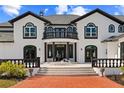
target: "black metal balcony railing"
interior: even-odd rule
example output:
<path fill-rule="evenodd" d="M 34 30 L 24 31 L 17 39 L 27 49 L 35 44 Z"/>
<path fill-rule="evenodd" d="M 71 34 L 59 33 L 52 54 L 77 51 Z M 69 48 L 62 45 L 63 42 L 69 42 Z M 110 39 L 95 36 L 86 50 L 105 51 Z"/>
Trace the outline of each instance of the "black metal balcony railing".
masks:
<path fill-rule="evenodd" d="M 75 32 L 44 32 L 44 34 L 43 39 L 47 39 L 56 38 L 65 38 L 78 39 L 78 34 Z"/>

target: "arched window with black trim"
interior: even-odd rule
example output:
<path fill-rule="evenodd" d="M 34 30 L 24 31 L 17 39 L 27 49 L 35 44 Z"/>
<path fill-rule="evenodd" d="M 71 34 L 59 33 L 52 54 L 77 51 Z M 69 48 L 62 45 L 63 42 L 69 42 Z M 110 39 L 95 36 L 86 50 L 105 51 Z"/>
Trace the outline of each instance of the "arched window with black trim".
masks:
<path fill-rule="evenodd" d="M 48 28 L 46 27 L 44 28 L 45 32 L 47 32 Z"/>
<path fill-rule="evenodd" d="M 31 45 L 28 45 L 24 47 L 24 59 L 35 59 L 37 56 L 37 48 L 35 46 Z"/>
<path fill-rule="evenodd" d="M 37 36 L 37 29 L 35 25 L 33 23 L 29 22 L 24 26 L 23 37 L 26 38 L 36 38 Z"/>
<path fill-rule="evenodd" d="M 77 32 L 77 28 L 75 27 L 73 27 L 73 32 Z"/>
<path fill-rule="evenodd" d="M 85 40 L 86 39 L 97 39 L 98 35 L 98 29 L 97 25 L 96 27 L 94 23 L 88 23 L 87 26 L 84 27 Z"/>
<path fill-rule="evenodd" d="M 114 33 L 115 31 L 115 26 L 112 24 L 110 24 L 109 27 L 109 31 L 110 33 Z"/>
<path fill-rule="evenodd" d="M 53 28 L 52 27 L 48 27 L 47 31 L 49 32 L 53 32 Z"/>
<path fill-rule="evenodd" d="M 119 25 L 118 30 L 119 33 L 124 33 L 124 25 Z"/>
<path fill-rule="evenodd" d="M 97 57 L 97 46 L 93 45 L 89 45 L 85 47 L 85 62 L 91 62 L 93 60 L 91 59 L 96 59 Z"/>
<path fill-rule="evenodd" d="M 73 29 L 70 25 L 67 29 L 67 32 L 73 32 Z"/>

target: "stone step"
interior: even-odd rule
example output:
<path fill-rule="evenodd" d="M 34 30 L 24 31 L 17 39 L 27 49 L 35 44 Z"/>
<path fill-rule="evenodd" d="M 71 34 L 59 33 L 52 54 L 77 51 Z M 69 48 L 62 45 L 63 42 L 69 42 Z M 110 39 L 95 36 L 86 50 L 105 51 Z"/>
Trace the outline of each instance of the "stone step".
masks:
<path fill-rule="evenodd" d="M 94 73 L 94 71 L 38 71 L 38 73 Z"/>
<path fill-rule="evenodd" d="M 87 76 L 92 75 L 97 75 L 93 69 L 94 68 L 88 67 L 64 67 L 66 66 L 62 67 L 63 66 L 59 67 L 41 67 L 38 71 L 36 75 L 89 75 Z"/>
<path fill-rule="evenodd" d="M 45 75 L 77 75 L 90 76 L 98 76 L 98 74 L 94 73 L 89 73 L 91 74 L 87 73 L 37 73 L 36 76 Z"/>
<path fill-rule="evenodd" d="M 39 69 L 39 71 L 95 71 L 92 69 Z"/>
<path fill-rule="evenodd" d="M 87 67 L 42 67 L 39 69 L 89 69 L 87 70 L 93 69 L 91 67 L 85 68 Z"/>

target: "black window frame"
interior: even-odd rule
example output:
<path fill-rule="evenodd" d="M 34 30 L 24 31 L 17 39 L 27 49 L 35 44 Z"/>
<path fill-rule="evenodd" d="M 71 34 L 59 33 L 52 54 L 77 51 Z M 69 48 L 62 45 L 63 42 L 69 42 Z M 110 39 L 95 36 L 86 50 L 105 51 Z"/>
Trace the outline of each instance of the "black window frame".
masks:
<path fill-rule="evenodd" d="M 115 26 L 112 24 L 110 24 L 108 29 L 109 31 L 109 33 L 114 33 L 115 31 Z M 111 28 L 112 28 L 112 29 L 111 30 Z"/>
<path fill-rule="evenodd" d="M 37 47 L 33 45 L 27 45 L 23 47 L 23 58 L 25 59 L 32 59 L 30 57 L 34 58 L 33 59 L 37 58 Z M 30 56 L 26 54 L 28 54 L 32 55 Z M 30 52 L 31 53 L 26 53 L 26 52 Z M 31 49 L 32 49 L 32 50 L 31 51 Z M 29 58 L 27 58 L 27 57 L 28 57 Z"/>
<path fill-rule="evenodd" d="M 23 26 L 23 39 L 36 39 L 37 37 L 37 26 L 35 26 L 32 22 L 28 22 L 28 24 L 27 22 L 25 26 Z M 26 25 L 31 24 L 32 24 L 32 28 L 36 29 L 35 30 L 35 36 L 25 36 L 26 27 L 27 28 L 29 27 Z M 30 29 L 31 29 L 31 28 L 30 27 Z M 31 35 L 31 32 L 30 33 Z"/>
<path fill-rule="evenodd" d="M 70 26 L 67 28 L 67 32 L 73 32 L 73 28 L 74 27 Z"/>
<path fill-rule="evenodd" d="M 124 33 L 124 25 L 119 25 L 118 28 L 118 32 L 120 33 Z M 122 28 L 122 30 L 119 29 Z"/>
<path fill-rule="evenodd" d="M 84 26 L 84 37 L 85 39 L 97 39 L 98 38 L 98 26 L 95 25 L 94 23 L 92 23 L 91 22 L 86 25 L 86 26 Z M 87 32 L 86 33 L 88 27 L 90 28 L 90 26 L 89 25 L 93 25 L 96 31 L 96 36 L 88 36 L 86 35 Z M 91 35 L 91 33 L 89 33 Z M 92 34 L 93 34 L 93 33 Z"/>

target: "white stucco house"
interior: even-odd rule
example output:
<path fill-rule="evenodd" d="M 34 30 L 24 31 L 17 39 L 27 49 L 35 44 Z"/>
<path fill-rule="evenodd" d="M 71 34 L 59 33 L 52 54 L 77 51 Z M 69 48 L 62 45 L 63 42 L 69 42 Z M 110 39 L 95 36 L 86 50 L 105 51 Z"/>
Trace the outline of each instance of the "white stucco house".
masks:
<path fill-rule="evenodd" d="M 69 62 L 75 62 L 82 64 L 87 63 L 91 63 L 92 59 L 111 59 L 124 59 L 124 24 L 124 16 L 112 15 L 109 14 L 99 9 L 96 9 L 86 14 L 81 16 L 75 15 L 59 15 L 43 16 L 35 14 L 29 11 L 21 15 L 20 15 L 13 19 L 5 23 L 0 23 L 0 59 L 33 59 L 39 57 L 40 59 L 40 63 L 49 62 L 58 62 L 62 60 L 69 60 Z M 124 65 L 123 63 L 120 65 Z"/>

